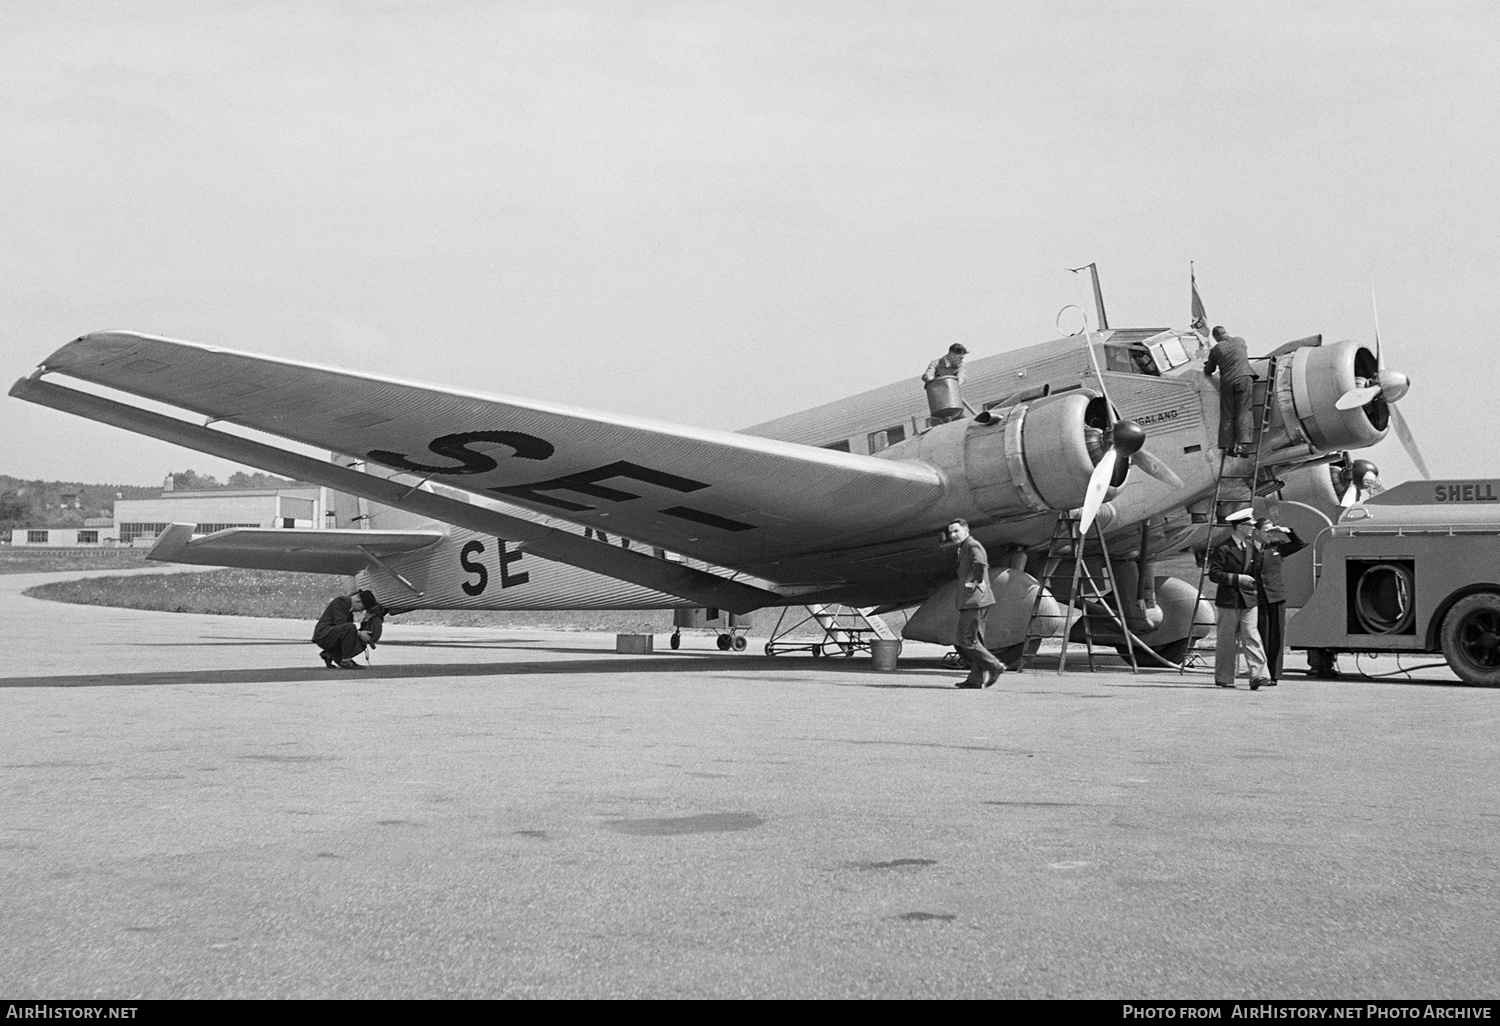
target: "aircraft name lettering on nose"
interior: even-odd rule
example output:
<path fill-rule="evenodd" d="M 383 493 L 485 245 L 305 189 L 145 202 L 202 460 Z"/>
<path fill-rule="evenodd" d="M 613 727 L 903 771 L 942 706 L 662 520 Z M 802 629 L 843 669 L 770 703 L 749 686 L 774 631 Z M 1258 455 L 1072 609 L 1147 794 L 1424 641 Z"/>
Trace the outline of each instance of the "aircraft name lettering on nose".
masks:
<path fill-rule="evenodd" d="M 477 597 L 486 590 L 489 580 L 489 573 L 486 565 L 471 557 L 482 555 L 485 550 L 484 544 L 477 540 L 470 540 L 460 550 L 460 564 L 465 571 L 477 575 L 477 580 L 461 582 L 462 590 L 472 597 Z M 498 563 L 502 589 L 523 585 L 529 582 L 529 571 L 513 574 L 509 570 L 510 564 L 520 561 L 523 557 L 522 551 L 508 551 L 506 539 L 496 539 L 499 546 L 499 556 Z"/>
<path fill-rule="evenodd" d="M 1154 414 L 1150 414 L 1136 418 L 1136 422 L 1142 426 L 1174 420 L 1179 417 L 1179 410 L 1166 410 Z"/>
<path fill-rule="evenodd" d="M 608 465 L 529 484 L 492 487 L 491 492 L 569 512 L 591 512 L 599 507 L 553 493 L 567 492 L 593 499 L 617 503 L 642 498 L 639 493 L 603 484 L 606 480 L 625 479 L 686 494 L 708 488 L 710 484 L 627 461 L 617 461 Z M 498 443 L 509 447 L 516 458 L 540 461 L 550 458 L 556 450 L 551 443 L 534 435 L 503 430 L 457 432 L 436 438 L 427 446 L 431 452 L 458 462 L 458 466 L 441 467 L 417 462 L 406 454 L 385 450 L 371 450 L 367 455 L 371 460 L 409 471 L 435 476 L 484 474 L 499 467 L 494 457 L 467 447 L 477 443 Z M 674 505 L 657 511 L 678 519 L 731 532 L 754 530 L 755 525 L 688 506 Z"/>

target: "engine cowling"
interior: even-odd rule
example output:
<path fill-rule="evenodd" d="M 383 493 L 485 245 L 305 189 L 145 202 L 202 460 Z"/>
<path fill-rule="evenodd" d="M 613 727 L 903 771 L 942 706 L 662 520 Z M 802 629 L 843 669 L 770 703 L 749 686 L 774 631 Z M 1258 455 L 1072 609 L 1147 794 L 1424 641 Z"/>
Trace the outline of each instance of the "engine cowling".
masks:
<path fill-rule="evenodd" d="M 995 411 L 988 417 L 969 421 L 963 441 L 962 459 L 963 473 L 975 505 L 990 517 L 1079 508 L 1082 504 L 1095 463 L 1087 444 L 1087 415 L 1091 395 L 1081 391 Z"/>
<path fill-rule="evenodd" d="M 1390 412 L 1384 399 L 1378 397 L 1363 406 L 1339 411 L 1335 405 L 1340 396 L 1356 387 L 1356 380 L 1369 381 L 1377 377 L 1378 367 L 1374 351 L 1358 341 L 1347 340 L 1330 345 L 1297 349 L 1275 384 L 1281 419 L 1294 440 L 1307 443 L 1322 451 L 1356 449 L 1372 446 L 1384 438 L 1389 426 Z"/>

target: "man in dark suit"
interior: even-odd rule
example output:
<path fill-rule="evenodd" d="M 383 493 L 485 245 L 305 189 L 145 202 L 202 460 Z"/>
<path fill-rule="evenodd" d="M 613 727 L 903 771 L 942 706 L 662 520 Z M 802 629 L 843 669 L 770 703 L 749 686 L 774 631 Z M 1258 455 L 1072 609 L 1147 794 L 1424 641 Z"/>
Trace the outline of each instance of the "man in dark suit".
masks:
<path fill-rule="evenodd" d="M 1204 364 L 1204 374 L 1212 374 L 1217 370 L 1219 377 L 1220 409 L 1218 445 L 1232 456 L 1241 457 L 1249 455 L 1255 440 L 1251 409 L 1253 373 L 1249 360 L 1247 345 L 1243 338 L 1228 335 L 1225 327 L 1217 326 L 1212 329 L 1215 342 Z"/>
<path fill-rule="evenodd" d="M 1282 561 L 1285 557 L 1302 550 L 1306 545 L 1293 529 L 1281 527 L 1268 518 L 1263 518 L 1257 523 L 1255 538 L 1261 547 L 1263 572 L 1259 581 L 1257 619 L 1257 629 L 1263 645 L 1267 664 L 1268 686 L 1276 686 L 1282 673 L 1284 650 L 1285 604 L 1286 594 L 1283 577 Z"/>
<path fill-rule="evenodd" d="M 327 668 L 357 669 L 358 665 L 352 660 L 372 642 L 371 633 L 355 625 L 353 613 L 377 609 L 377 603 L 373 594 L 365 589 L 349 595 L 338 596 L 329 603 L 314 629 L 312 641 L 319 646 L 321 656 Z"/>
<path fill-rule="evenodd" d="M 1252 692 L 1268 682 L 1264 653 L 1256 627 L 1259 583 L 1264 572 L 1262 552 L 1254 537 L 1254 516 L 1248 507 L 1227 515 L 1224 520 L 1231 525 L 1232 534 L 1209 553 L 1208 576 L 1218 587 L 1215 602 L 1218 622 L 1215 668 L 1215 685 L 1233 689 L 1236 672 L 1237 652 L 1246 657 Z"/>

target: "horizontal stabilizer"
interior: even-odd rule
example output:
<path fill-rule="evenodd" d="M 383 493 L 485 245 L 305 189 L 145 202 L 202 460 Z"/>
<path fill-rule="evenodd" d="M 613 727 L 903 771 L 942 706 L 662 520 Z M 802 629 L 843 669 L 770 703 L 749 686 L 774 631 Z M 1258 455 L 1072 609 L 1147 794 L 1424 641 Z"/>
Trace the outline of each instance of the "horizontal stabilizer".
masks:
<path fill-rule="evenodd" d="M 384 557 L 414 551 L 439 542 L 445 535 L 440 531 L 398 531 L 229 528 L 194 539 L 192 524 L 171 524 L 148 553 L 147 559 L 178 563 L 353 576 Z"/>

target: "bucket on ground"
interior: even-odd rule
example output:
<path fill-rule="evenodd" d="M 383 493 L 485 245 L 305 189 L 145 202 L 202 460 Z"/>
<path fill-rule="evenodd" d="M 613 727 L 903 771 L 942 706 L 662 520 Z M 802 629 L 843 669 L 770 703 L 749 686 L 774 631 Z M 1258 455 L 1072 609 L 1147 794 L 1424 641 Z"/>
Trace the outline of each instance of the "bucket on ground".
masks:
<path fill-rule="evenodd" d="M 872 658 L 872 668 L 877 671 L 886 672 L 894 672 L 897 668 L 901 644 L 900 640 L 874 639 L 870 643 Z"/>

